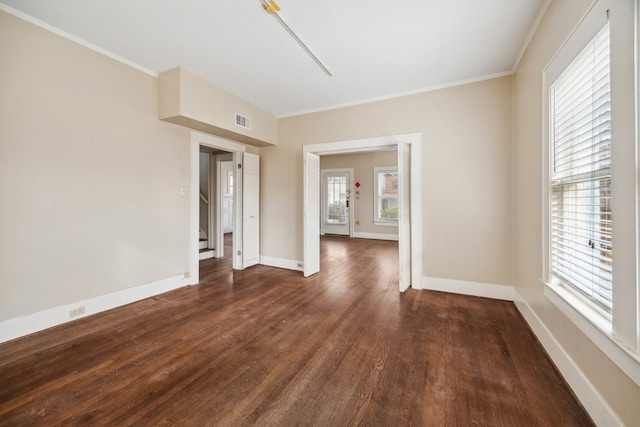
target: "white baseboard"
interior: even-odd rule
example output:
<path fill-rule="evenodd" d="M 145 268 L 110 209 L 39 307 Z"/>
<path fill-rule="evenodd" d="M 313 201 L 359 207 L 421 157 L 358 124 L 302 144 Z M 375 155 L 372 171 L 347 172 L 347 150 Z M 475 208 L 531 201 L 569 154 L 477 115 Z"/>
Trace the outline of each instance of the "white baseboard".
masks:
<path fill-rule="evenodd" d="M 29 315 L 7 320 L 0 323 L 0 343 L 24 336 L 74 320 L 134 302 L 172 290 L 191 284 L 191 279 L 182 274 L 172 277 L 130 288 L 67 305 L 52 308 Z M 85 310 L 84 314 L 71 318 L 69 311 L 83 306 Z"/>
<path fill-rule="evenodd" d="M 604 400 L 588 379 L 562 347 L 540 319 L 522 297 L 514 290 L 514 301 L 518 309 L 527 322 L 546 351 L 573 391 L 597 426 L 622 426 L 623 424 L 612 409 Z"/>
<path fill-rule="evenodd" d="M 504 300 L 513 301 L 514 293 L 514 288 L 511 286 L 490 284 L 429 277 L 423 277 L 421 285 L 422 289 L 440 291 L 466 295 L 476 296 Z"/>
<path fill-rule="evenodd" d="M 356 232 L 353 233 L 353 238 L 372 239 L 379 240 L 383 240 L 398 241 L 400 237 L 396 234 L 371 233 Z"/>
<path fill-rule="evenodd" d="M 302 261 L 286 259 L 277 258 L 265 256 L 260 256 L 260 264 L 268 266 L 286 269 L 298 271 L 303 271 Z"/>

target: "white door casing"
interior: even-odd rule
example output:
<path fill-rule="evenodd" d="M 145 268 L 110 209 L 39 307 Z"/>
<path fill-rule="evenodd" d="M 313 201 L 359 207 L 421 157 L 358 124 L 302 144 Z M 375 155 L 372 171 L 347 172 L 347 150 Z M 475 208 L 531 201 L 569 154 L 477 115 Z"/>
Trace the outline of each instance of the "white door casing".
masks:
<path fill-rule="evenodd" d="M 304 176 L 305 182 L 303 186 L 304 221 L 303 226 L 304 241 L 303 246 L 303 269 L 306 275 L 308 260 L 315 260 L 317 255 L 317 264 L 308 271 L 319 272 L 319 232 L 316 236 L 317 243 L 310 241 L 314 238 L 309 229 L 310 224 L 307 217 L 307 206 L 310 202 L 309 197 L 310 189 L 306 182 L 308 179 L 307 166 L 308 154 L 342 154 L 375 151 L 380 150 L 396 149 L 400 141 L 406 143 L 411 147 L 409 175 L 410 186 L 409 190 L 412 210 L 410 221 L 409 241 L 410 249 L 409 254 L 410 262 L 400 266 L 405 270 L 401 273 L 409 277 L 411 287 L 419 290 L 422 286 L 422 265 L 423 261 L 422 232 L 422 176 L 421 172 L 422 152 L 422 133 L 417 133 L 406 134 L 313 144 L 303 145 L 304 165 Z M 400 244 L 407 239 L 400 234 Z M 315 193 L 315 197 L 319 199 L 319 194 Z"/>
<path fill-rule="evenodd" d="M 232 173 L 234 168 L 233 155 L 230 153 L 226 154 L 218 154 L 213 156 L 212 164 L 215 165 L 215 181 L 211 187 L 216 189 L 216 193 L 214 199 L 215 212 L 212 221 L 214 225 L 216 238 L 215 245 L 215 257 L 220 258 L 224 257 L 224 232 L 233 232 L 234 229 L 226 230 L 224 226 L 225 203 L 231 203 L 231 211 L 233 208 L 233 196 L 228 201 L 224 196 L 225 191 L 223 187 L 223 182 L 222 175 L 224 171 L 223 165 L 230 165 L 228 168 Z"/>
<path fill-rule="evenodd" d="M 233 232 L 233 179 L 234 165 L 232 161 L 222 161 L 219 165 L 220 170 L 219 175 L 221 202 L 222 234 Z"/>
<path fill-rule="evenodd" d="M 191 133 L 190 166 L 190 218 L 189 271 L 190 283 L 194 284 L 199 282 L 199 199 L 199 154 L 201 145 L 212 148 L 223 150 L 233 154 L 233 160 L 236 165 L 242 162 L 242 155 L 246 149 L 244 145 L 213 136 L 194 131 Z M 243 241 L 242 218 L 236 216 L 234 221 L 233 240 L 233 254 L 232 261 L 234 269 L 244 269 L 242 256 L 236 255 L 243 252 Z M 242 174 L 235 170 L 234 174 L 235 214 L 243 211 L 236 206 L 242 207 Z M 259 235 L 252 241 L 256 244 L 250 250 L 250 254 L 255 255 L 255 248 L 259 251 Z M 256 226 L 252 229 L 258 234 L 260 228 Z M 256 221 L 259 225 L 259 216 Z M 258 206 L 258 200 L 254 205 Z M 258 192 L 254 192 L 257 197 Z"/>
<path fill-rule="evenodd" d="M 411 170 L 410 145 L 405 143 L 398 143 L 398 168 L 399 200 L 398 222 L 399 240 L 399 288 L 400 292 L 406 291 L 411 285 L 411 190 L 411 185 L 410 181 L 411 175 Z"/>
<path fill-rule="evenodd" d="M 243 262 L 242 257 L 242 244 L 243 240 L 242 217 L 242 211 L 243 199 L 242 195 L 243 189 L 243 178 L 242 169 L 243 157 L 241 152 L 233 153 L 234 171 L 234 182 L 236 193 L 236 197 L 234 197 L 233 209 L 234 211 L 234 223 L 237 225 L 234 229 L 232 239 L 233 243 L 232 264 L 232 269 L 242 269 Z"/>

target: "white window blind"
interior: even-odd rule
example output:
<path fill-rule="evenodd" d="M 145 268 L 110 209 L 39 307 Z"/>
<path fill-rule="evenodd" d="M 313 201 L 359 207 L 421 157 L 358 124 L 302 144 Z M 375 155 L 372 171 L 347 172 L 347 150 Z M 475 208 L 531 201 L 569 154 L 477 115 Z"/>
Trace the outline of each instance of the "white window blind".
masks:
<path fill-rule="evenodd" d="M 550 228 L 551 254 L 551 273 L 557 280 L 573 289 L 609 314 L 612 308 L 612 261 L 611 170 L 611 134 L 609 42 L 609 27 L 607 23 L 550 86 L 550 136 L 551 166 L 550 170 L 551 208 Z"/>

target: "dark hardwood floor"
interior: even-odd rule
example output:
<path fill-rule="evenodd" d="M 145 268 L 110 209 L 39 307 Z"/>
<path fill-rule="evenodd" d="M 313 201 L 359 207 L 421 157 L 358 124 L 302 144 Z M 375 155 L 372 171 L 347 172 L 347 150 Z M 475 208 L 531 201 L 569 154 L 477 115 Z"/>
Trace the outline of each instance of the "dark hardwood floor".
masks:
<path fill-rule="evenodd" d="M 0 426 L 49 425 L 318 426 L 585 426 L 593 424 L 561 378 L 511 302 L 426 291 L 398 292 L 397 244 L 393 242 L 337 238 L 322 239 L 322 272 L 305 280 L 301 273 L 257 265 L 244 271 L 231 271 L 229 259 L 201 261 L 201 285 L 183 288 L 0 345 Z"/>

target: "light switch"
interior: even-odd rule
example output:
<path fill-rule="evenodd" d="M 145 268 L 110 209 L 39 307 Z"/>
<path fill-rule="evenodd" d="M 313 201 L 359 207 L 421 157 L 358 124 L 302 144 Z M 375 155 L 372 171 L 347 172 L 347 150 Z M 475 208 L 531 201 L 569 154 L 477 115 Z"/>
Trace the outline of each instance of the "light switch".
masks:
<path fill-rule="evenodd" d="M 183 187 L 180 190 L 180 196 L 182 197 L 186 197 L 187 193 L 187 189 Z"/>

